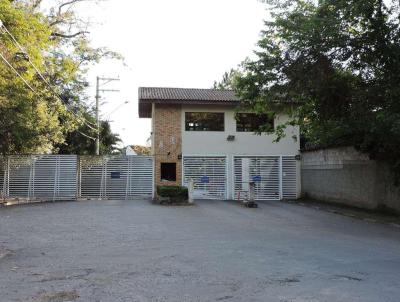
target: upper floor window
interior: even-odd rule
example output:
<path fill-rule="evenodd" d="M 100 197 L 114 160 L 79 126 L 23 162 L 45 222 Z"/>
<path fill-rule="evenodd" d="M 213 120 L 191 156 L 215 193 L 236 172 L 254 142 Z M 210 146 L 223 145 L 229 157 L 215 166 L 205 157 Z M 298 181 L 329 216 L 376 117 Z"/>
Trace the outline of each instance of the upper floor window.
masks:
<path fill-rule="evenodd" d="M 248 113 L 236 113 L 236 132 L 268 132 L 274 130 L 274 119 L 270 117 L 270 116 L 266 114 Z"/>
<path fill-rule="evenodd" d="M 224 113 L 214 112 L 185 112 L 185 130 L 188 131 L 224 131 Z"/>

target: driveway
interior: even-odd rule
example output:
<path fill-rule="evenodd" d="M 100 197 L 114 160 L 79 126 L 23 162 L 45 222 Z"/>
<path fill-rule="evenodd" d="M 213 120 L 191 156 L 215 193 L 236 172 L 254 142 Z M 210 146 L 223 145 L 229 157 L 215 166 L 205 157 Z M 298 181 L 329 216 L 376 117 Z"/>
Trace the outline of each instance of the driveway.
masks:
<path fill-rule="evenodd" d="M 169 301 L 173 302 L 188 301 L 283 301 L 363 301 L 400 301 L 400 229 L 390 225 L 377 224 L 293 204 L 274 202 L 259 203 L 259 209 L 248 209 L 232 203 L 219 201 L 200 201 L 193 207 L 167 207 L 152 205 L 147 200 L 132 201 L 93 201 L 30 205 L 0 208 L 0 302 L 19 301 L 52 302 L 73 301 Z"/>

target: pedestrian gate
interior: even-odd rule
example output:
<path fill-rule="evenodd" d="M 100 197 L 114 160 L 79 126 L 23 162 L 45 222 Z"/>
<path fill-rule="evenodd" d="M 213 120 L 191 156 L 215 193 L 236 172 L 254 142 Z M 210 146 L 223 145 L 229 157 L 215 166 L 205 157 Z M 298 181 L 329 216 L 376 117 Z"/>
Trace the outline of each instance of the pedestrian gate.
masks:
<path fill-rule="evenodd" d="M 280 175 L 279 162 L 280 158 L 277 156 L 271 156 L 267 157 L 234 157 L 235 195 L 238 200 L 249 191 L 250 182 L 255 182 L 254 196 L 256 200 L 280 200 L 280 180 L 279 173 Z"/>
<path fill-rule="evenodd" d="M 296 199 L 297 195 L 297 164 L 294 156 L 244 156 L 240 157 L 234 156 L 234 190 L 235 198 L 240 199 L 248 194 L 250 183 L 254 183 L 255 187 L 254 192 L 254 196 L 255 200 L 271 200 L 292 199 Z"/>

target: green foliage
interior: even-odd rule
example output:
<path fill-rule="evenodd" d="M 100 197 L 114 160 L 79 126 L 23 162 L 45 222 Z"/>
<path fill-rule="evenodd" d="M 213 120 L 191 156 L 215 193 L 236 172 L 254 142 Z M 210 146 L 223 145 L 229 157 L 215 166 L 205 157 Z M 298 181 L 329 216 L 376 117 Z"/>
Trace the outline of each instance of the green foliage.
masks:
<path fill-rule="evenodd" d="M 157 186 L 157 194 L 162 197 L 168 197 L 177 198 L 188 199 L 188 190 L 186 187 L 178 186 Z"/>
<path fill-rule="evenodd" d="M 89 139 L 80 133 L 91 133 L 96 136 L 96 133 L 86 125 L 82 125 L 75 131 L 69 132 L 66 136 L 64 142 L 55 146 L 57 153 L 62 154 L 95 155 L 95 145 L 93 140 Z M 120 150 L 117 145 L 121 140 L 118 135 L 112 132 L 108 121 L 101 121 L 100 128 L 101 126 L 100 137 L 100 155 L 113 154 L 120 153 Z M 95 119 L 90 116 L 85 117 L 94 123 L 95 123 Z"/>
<path fill-rule="evenodd" d="M 85 94 L 86 84 L 86 73 L 89 66 L 103 58 L 121 58 L 118 54 L 103 48 L 92 48 L 83 28 L 86 26 L 76 15 L 70 6 L 83 0 L 56 2 L 60 5 L 51 9 L 48 15 L 44 15 L 40 10 L 40 1 L 21 0 L 17 1 L 0 0 L 0 19 L 24 49 L 27 54 L 21 54 L 21 50 L 4 30 L 0 29 L 0 52 L 21 75 L 24 80 L 32 87 L 34 91 L 27 87 L 21 79 L 0 58 L 0 153 L 5 154 L 30 153 L 46 153 L 64 151 L 69 148 L 81 154 L 89 153 L 93 148 L 94 142 L 80 133 L 84 133 L 92 137 L 96 137 L 96 132 L 85 125 L 79 116 L 84 116 L 93 122 L 93 113 L 84 105 L 88 98 Z M 104 134 L 103 143 L 103 152 L 111 152 L 118 139 L 110 130 L 108 123 L 104 122 L 101 130 Z M 44 77 L 44 81 L 29 62 L 30 59 Z"/>
<path fill-rule="evenodd" d="M 331 146 L 350 145 L 369 154 L 371 158 L 385 161 L 393 167 L 396 179 L 400 179 L 400 19 L 398 1 L 368 0 L 327 0 L 315 2 L 310 0 L 294 1 L 282 1 L 268 0 L 272 20 L 264 23 L 266 27 L 255 51 L 256 59 L 245 63 L 241 74 L 235 81 L 235 87 L 245 107 L 259 112 L 276 111 L 279 104 L 293 103 L 293 106 L 282 106 L 277 109 L 286 109 L 292 118 L 287 124 L 297 124 L 301 126 L 303 136 L 307 139 L 309 145 L 318 146 Z M 279 127 L 276 132 L 278 139 L 285 134 Z"/>
<path fill-rule="evenodd" d="M 216 81 L 214 81 L 213 88 L 216 89 L 220 90 L 233 89 L 234 85 L 235 77 L 239 75 L 237 70 L 233 69 L 232 68 L 229 72 L 225 72 L 223 75 L 222 80 L 218 82 Z"/>

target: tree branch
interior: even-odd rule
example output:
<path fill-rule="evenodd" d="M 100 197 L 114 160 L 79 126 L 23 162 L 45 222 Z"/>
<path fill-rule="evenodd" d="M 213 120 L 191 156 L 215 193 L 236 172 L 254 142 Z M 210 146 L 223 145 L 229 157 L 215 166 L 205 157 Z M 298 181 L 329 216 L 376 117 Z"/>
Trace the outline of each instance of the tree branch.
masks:
<path fill-rule="evenodd" d="M 58 14 L 57 14 L 58 16 L 61 15 L 63 7 L 74 4 L 75 3 L 84 1 L 86 0 L 72 0 L 67 2 L 66 2 L 62 4 L 58 7 Z"/>
<path fill-rule="evenodd" d="M 73 38 L 77 36 L 82 35 L 89 33 L 88 31 L 80 31 L 78 32 L 77 32 L 73 34 L 64 34 L 55 32 L 51 33 L 51 37 L 69 38 Z"/>

